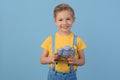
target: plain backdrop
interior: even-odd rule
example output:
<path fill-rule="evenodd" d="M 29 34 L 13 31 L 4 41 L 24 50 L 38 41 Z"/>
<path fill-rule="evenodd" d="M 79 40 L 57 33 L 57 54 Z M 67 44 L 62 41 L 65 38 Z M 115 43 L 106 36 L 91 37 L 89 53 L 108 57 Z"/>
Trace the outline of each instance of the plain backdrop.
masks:
<path fill-rule="evenodd" d="M 72 30 L 75 34 L 80 36 L 85 42 L 87 46 L 85 50 L 86 63 L 85 65 L 78 68 L 77 73 L 78 80 L 120 80 L 120 47 L 120 0 L 0 0 L 0 80 L 47 80 L 48 66 L 49 65 L 42 65 L 39 60 L 42 50 L 40 46 L 47 36 L 51 35 L 57 31 L 57 27 L 54 23 L 53 18 L 53 11 L 55 6 L 61 3 L 66 3 L 70 5 L 74 10 L 75 11 L 76 19 L 74 24 Z"/>

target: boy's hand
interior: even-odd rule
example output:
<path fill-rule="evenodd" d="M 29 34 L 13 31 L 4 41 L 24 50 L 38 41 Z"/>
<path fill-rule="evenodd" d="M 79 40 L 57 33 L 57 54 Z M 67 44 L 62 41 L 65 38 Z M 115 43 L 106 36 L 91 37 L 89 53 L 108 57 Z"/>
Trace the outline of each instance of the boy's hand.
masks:
<path fill-rule="evenodd" d="M 70 57 L 66 60 L 68 60 L 68 64 L 72 64 L 75 65 L 77 61 L 78 60 L 73 57 Z"/>
<path fill-rule="evenodd" d="M 58 58 L 58 54 L 57 53 L 53 53 L 53 55 L 51 59 L 51 62 L 54 63 L 55 63 Z"/>

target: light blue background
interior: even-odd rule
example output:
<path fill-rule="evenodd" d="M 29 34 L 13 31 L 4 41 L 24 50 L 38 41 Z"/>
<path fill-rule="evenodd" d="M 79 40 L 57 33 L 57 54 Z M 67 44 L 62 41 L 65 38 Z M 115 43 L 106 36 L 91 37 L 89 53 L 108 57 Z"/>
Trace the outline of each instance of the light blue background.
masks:
<path fill-rule="evenodd" d="M 120 80 L 120 47 L 120 0 L 66 0 L 0 0 L 0 80 L 47 80 L 47 75 L 48 67 L 49 66 L 40 64 L 39 58 L 41 54 L 42 49 L 40 47 L 41 44 L 46 37 L 51 34 L 57 31 L 57 28 L 53 21 L 53 10 L 56 5 L 64 2 L 70 4 L 68 5 L 72 6 L 75 11 L 76 15 L 76 20 L 73 26 L 72 31 L 76 34 L 82 37 L 82 39 L 86 42 L 87 46 L 87 49 L 85 49 L 86 63 L 87 64 L 83 66 L 78 68 L 77 74 L 78 80 Z"/>

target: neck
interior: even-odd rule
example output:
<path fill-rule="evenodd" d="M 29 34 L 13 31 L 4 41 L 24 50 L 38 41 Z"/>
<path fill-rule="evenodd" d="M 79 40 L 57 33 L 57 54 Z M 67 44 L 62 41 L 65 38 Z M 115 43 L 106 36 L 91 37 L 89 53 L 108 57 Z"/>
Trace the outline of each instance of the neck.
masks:
<path fill-rule="evenodd" d="M 62 36 L 68 36 L 71 32 L 72 31 L 66 32 L 64 32 L 58 31 L 58 34 Z"/>

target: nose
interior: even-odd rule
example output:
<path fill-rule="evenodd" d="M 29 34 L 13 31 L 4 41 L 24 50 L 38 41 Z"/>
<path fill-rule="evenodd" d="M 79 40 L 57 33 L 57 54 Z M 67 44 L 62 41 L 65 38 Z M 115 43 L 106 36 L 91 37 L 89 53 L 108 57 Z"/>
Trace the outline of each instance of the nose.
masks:
<path fill-rule="evenodd" d="M 67 24 L 67 21 L 65 20 L 63 20 L 63 24 Z"/>

